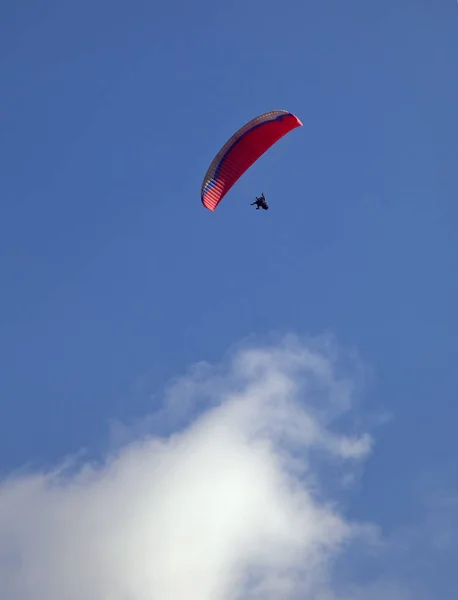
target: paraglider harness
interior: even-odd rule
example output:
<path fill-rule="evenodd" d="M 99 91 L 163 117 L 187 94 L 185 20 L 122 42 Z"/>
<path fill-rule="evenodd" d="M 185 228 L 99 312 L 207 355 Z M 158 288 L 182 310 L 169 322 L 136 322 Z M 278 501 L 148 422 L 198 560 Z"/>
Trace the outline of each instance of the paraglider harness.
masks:
<path fill-rule="evenodd" d="M 261 208 L 265 210 L 268 210 L 269 207 L 266 201 L 264 194 L 262 193 L 260 198 L 256 197 L 256 198 L 255 202 L 251 203 L 251 205 L 257 205 L 256 210 L 260 210 L 258 209 Z"/>

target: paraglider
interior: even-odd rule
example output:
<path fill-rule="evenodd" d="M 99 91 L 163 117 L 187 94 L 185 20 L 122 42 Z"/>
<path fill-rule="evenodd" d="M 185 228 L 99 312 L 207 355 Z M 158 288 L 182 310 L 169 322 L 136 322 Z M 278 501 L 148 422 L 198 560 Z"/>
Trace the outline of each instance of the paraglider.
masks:
<path fill-rule="evenodd" d="M 284 136 L 295 128 L 302 126 L 301 121 L 293 114 L 284 110 L 277 110 L 262 114 L 246 124 L 233 135 L 220 150 L 211 163 L 203 180 L 201 191 L 201 200 L 204 207 L 213 212 L 223 198 L 242 175 L 269 149 Z M 268 207 L 263 194 L 260 198 L 253 202 L 267 211 Z"/>
<path fill-rule="evenodd" d="M 265 210 L 268 210 L 269 208 L 265 198 L 264 193 L 262 193 L 260 198 L 256 197 L 256 198 L 255 202 L 251 203 L 251 207 L 252 206 L 256 204 L 257 206 L 256 210 L 260 210 L 258 209 L 261 208 Z"/>

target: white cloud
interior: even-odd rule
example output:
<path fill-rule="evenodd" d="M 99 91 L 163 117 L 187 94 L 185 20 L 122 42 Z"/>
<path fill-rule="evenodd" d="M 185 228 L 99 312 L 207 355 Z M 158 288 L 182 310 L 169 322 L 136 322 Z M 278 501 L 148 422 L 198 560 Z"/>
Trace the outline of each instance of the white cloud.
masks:
<path fill-rule="evenodd" d="M 21 474 L 4 481 L 0 487 L 0 598 L 15 600 L 233 600 L 303 597 L 319 600 L 331 596 L 328 578 L 333 559 L 355 538 L 373 536 L 374 530 L 346 520 L 335 503 L 326 498 L 318 466 L 324 460 L 339 467 L 339 475 L 350 481 L 354 466 L 371 451 L 370 435 L 345 435 L 336 431 L 339 417 L 351 408 L 353 383 L 340 375 L 338 358 L 329 340 L 305 344 L 293 337 L 271 346 L 238 348 L 229 362 L 216 369 L 202 363 L 167 390 L 164 408 L 146 422 L 148 430 L 118 447 L 101 464 L 84 463 L 67 471 L 65 466 L 52 472 Z"/>

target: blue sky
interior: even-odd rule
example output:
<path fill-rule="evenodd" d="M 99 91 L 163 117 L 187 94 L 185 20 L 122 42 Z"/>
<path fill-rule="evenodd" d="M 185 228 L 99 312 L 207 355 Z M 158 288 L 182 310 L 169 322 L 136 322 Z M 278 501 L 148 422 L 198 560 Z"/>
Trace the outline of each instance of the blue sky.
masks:
<path fill-rule="evenodd" d="M 85 447 L 95 457 L 106 450 L 112 420 L 129 424 L 157 410 L 161 389 L 199 360 L 218 365 L 230 348 L 247 338 L 259 339 L 288 332 L 316 337 L 330 332 L 341 346 L 356 351 L 368 372 L 356 412 L 364 427 L 386 413 L 391 417 L 374 431 L 374 446 L 345 510 L 352 519 L 377 523 L 389 537 L 445 514 L 457 532 L 458 469 L 457 402 L 458 277 L 457 207 L 458 5 L 451 0 L 420 0 L 292 2 L 282 5 L 267 2 L 193 3 L 105 2 L 5 2 L 0 8 L 0 159 L 0 270 L 2 281 L 0 300 L 0 469 L 4 477 L 26 464 L 40 470 Z M 241 179 L 213 214 L 200 205 L 200 183 L 213 156 L 236 129 L 259 113 L 282 108 L 297 114 L 305 126 L 284 138 Z M 454 537 L 444 555 L 427 555 L 435 569 L 424 574 L 424 589 L 447 600 L 458 586 L 455 570 L 457 544 Z M 268 199 L 268 214 L 248 205 L 263 190 Z"/>

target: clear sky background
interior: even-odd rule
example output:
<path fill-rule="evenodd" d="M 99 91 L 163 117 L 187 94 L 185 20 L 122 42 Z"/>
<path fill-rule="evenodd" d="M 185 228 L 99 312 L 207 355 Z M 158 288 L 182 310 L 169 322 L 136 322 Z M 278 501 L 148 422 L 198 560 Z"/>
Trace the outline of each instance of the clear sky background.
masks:
<path fill-rule="evenodd" d="M 343 569 L 351 585 L 390 585 L 391 598 L 456 599 L 458 580 L 458 4 L 452 0 L 341 0 L 275 2 L 3 1 L 0 8 L 0 473 L 7 478 L 27 464 L 32 473 L 40 473 L 83 448 L 93 457 L 102 457 L 112 442 L 112 422 L 128 426 L 156 412 L 168 382 L 200 360 L 219 365 L 228 351 L 248 338 L 263 348 L 272 335 L 279 340 L 285 332 L 301 337 L 331 334 L 337 347 L 358 353 L 357 402 L 348 426 L 372 430 L 373 446 L 345 498 L 344 518 L 377 525 L 400 553 L 349 552 Z M 240 126 L 260 113 L 281 108 L 296 113 L 304 127 L 291 132 L 246 173 L 213 214 L 199 202 L 201 181 L 215 153 Z M 10 586 L 3 591 L 11 600 L 39 598 Z M 271 210 L 264 212 L 248 205 L 264 191 Z M 150 599 L 146 583 L 140 594 L 131 590 L 122 598 Z M 386 587 L 373 588 L 365 598 L 386 597 Z M 187 425 L 205 415 L 207 409 L 195 407 Z M 328 598 L 341 598 L 337 574 Z M 17 548 L 26 543 L 16 530 L 9 533 Z M 43 597 L 54 600 L 54 589 L 43 587 Z M 95 587 L 74 598 L 93 598 Z M 210 595 L 218 600 L 226 597 L 222 591 Z M 178 590 L 168 600 L 182 600 Z"/>

